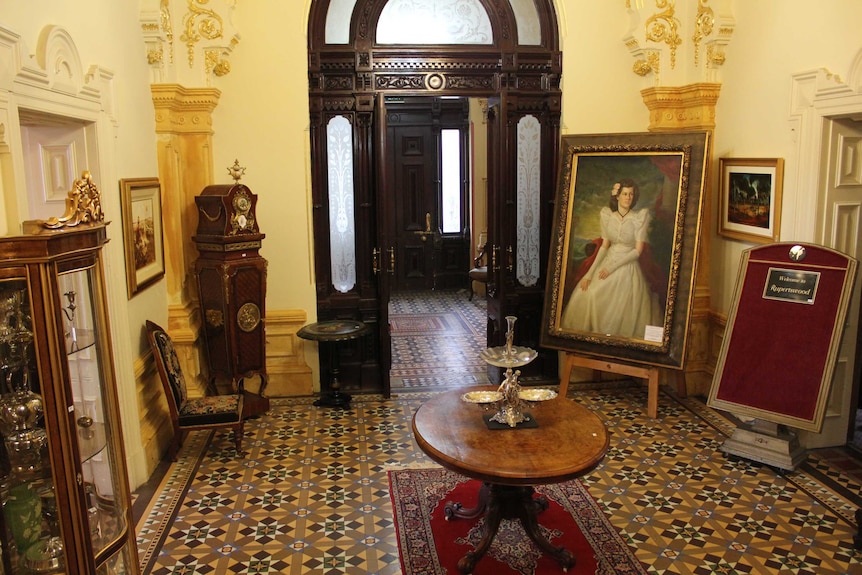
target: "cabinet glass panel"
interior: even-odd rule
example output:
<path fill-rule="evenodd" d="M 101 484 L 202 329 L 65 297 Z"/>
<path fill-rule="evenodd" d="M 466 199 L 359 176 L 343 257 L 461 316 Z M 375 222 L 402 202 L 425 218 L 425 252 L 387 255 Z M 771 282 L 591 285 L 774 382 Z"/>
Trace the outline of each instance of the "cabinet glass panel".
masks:
<path fill-rule="evenodd" d="M 86 498 L 87 518 L 94 551 L 96 554 L 125 533 L 125 501 L 116 501 L 124 492 L 118 471 L 117 454 L 113 452 L 111 442 L 106 441 L 112 431 L 112 421 L 106 416 L 107 376 L 103 362 L 106 351 L 100 347 L 105 338 L 99 333 L 100 325 L 94 311 L 96 307 L 95 293 L 97 280 L 93 267 L 61 274 L 58 283 L 62 301 L 64 333 L 79 454 Z"/>
<path fill-rule="evenodd" d="M 29 291 L 26 279 L 5 279 L 0 282 L 0 388 L 0 431 L 2 442 L 0 497 L 2 501 L 4 529 L 0 533 L 4 555 L 2 564 L 14 573 L 47 572 L 62 568 L 64 551 L 60 532 L 48 451 L 48 440 L 44 425 L 43 406 L 36 363 Z"/>

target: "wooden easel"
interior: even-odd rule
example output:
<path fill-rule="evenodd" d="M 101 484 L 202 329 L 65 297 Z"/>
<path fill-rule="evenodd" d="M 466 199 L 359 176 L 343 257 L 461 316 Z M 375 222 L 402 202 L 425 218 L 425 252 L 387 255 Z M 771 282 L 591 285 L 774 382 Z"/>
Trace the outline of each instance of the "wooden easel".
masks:
<path fill-rule="evenodd" d="M 659 368 L 654 366 L 639 366 L 612 362 L 607 360 L 591 358 L 576 355 L 565 351 L 561 370 L 559 395 L 565 398 L 573 367 L 582 367 L 592 369 L 596 371 L 607 372 L 646 379 L 648 383 L 648 417 L 657 418 L 659 378 Z M 679 397 L 686 397 L 686 391 L 684 371 L 677 371 L 677 390 Z"/>

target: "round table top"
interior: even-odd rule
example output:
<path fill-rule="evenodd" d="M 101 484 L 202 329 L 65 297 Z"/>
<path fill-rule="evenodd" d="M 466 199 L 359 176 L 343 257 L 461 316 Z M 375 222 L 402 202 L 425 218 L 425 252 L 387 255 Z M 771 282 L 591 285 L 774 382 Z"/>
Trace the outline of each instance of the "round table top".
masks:
<path fill-rule="evenodd" d="M 304 326 L 297 331 L 297 336 L 301 338 L 309 340 L 329 342 L 344 341 L 357 338 L 363 335 L 369 331 L 369 326 L 361 321 L 351 320 L 330 320 L 309 324 Z"/>
<path fill-rule="evenodd" d="M 495 484 L 512 485 L 536 485 L 562 482 L 583 475 L 600 462 L 608 450 L 609 436 L 605 425 L 597 415 L 574 401 L 559 396 L 549 401 L 535 403 L 523 411 L 531 414 L 538 426 L 497 429 L 489 429 L 482 416 L 494 413 L 493 409 L 484 412 L 480 405 L 463 402 L 460 397 L 467 391 L 496 390 L 496 386 L 483 386 L 446 392 L 432 398 L 420 406 L 414 415 L 413 428 L 415 438 L 420 448 L 430 457 L 442 466 L 466 476 Z"/>

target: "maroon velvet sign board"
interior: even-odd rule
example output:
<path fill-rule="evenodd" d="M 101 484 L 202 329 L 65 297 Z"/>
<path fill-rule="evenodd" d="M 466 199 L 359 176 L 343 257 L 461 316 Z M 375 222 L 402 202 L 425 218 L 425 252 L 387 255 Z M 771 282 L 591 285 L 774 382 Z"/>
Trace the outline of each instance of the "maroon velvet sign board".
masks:
<path fill-rule="evenodd" d="M 738 414 L 816 432 L 820 432 L 856 269 L 856 260 L 837 251 L 811 244 L 777 243 L 749 249 L 742 256 L 734 298 L 707 405 Z"/>

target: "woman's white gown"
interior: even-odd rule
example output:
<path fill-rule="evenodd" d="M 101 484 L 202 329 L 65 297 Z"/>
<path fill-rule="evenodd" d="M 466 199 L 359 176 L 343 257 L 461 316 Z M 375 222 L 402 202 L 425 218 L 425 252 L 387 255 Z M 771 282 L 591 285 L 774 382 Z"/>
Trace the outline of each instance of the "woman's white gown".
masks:
<path fill-rule="evenodd" d="M 646 326 L 663 326 L 658 297 L 651 289 L 641 269 L 638 259 L 634 258 L 616 268 L 606 279 L 599 279 L 599 269 L 592 270 L 592 280 L 585 292 L 580 285 L 575 287 L 562 315 L 560 324 L 562 328 L 608 335 L 644 339 Z M 610 241 L 608 252 L 603 261 L 599 263 L 599 268 L 609 269 L 634 249 L 637 241 L 646 241 L 651 218 L 647 208 L 623 216 L 605 206 L 600 213 L 602 238 Z"/>

